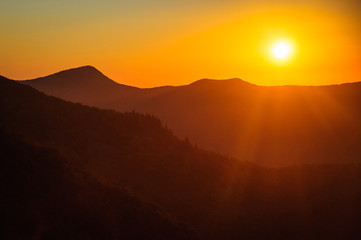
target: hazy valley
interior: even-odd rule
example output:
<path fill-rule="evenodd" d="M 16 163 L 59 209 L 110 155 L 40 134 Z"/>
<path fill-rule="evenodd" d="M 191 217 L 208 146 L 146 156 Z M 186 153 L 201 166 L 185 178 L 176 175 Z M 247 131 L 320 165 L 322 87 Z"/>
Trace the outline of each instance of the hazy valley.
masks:
<path fill-rule="evenodd" d="M 169 86 L 147 89 L 141 89 L 116 83 L 105 76 L 93 67 L 88 66 L 60 72 L 43 78 L 22 82 L 48 94 L 67 100 L 93 106 L 120 111 L 134 111 L 142 113 L 148 113 L 157 117 L 180 138 L 188 137 L 192 143 L 204 148 L 246 161 L 273 167 L 320 163 L 344 163 L 357 162 L 361 153 L 359 146 L 361 142 L 361 129 L 359 125 L 361 118 L 361 83 L 352 83 L 339 85 L 310 87 L 299 86 L 264 87 L 251 84 L 238 79 L 222 80 L 200 80 L 189 85 L 174 87 Z"/>

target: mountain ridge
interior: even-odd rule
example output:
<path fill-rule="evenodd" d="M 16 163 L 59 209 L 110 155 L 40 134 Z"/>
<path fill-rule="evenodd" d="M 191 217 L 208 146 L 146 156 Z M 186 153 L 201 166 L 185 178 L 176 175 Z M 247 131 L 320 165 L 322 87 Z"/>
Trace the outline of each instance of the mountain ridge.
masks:
<path fill-rule="evenodd" d="M 177 85 L 163 85 L 152 87 L 139 87 L 121 83 L 121 82 L 110 79 L 99 70 L 95 67 L 91 65 L 84 65 L 79 67 L 75 67 L 58 71 L 54 73 L 39 77 L 30 79 L 16 80 L 17 81 L 26 83 L 28 81 L 43 79 L 49 77 L 53 77 L 60 74 L 68 73 L 81 72 L 85 72 L 92 73 L 94 77 L 96 74 L 97 76 L 109 80 L 122 86 L 126 86 L 139 89 L 148 89 L 168 87 L 176 87 L 187 86 L 189 85 L 210 82 L 238 82 L 246 84 L 251 85 L 262 87 L 317 87 L 336 86 L 352 84 L 361 84 L 361 81 L 350 82 L 335 84 L 313 85 L 288 84 L 278 85 L 258 85 L 244 80 L 240 78 L 230 78 L 220 79 L 204 78 L 191 82 L 187 84 Z M 5 77 L 7 76 L 2 76 Z"/>
<path fill-rule="evenodd" d="M 88 90 L 75 83 L 73 87 L 63 83 L 62 88 L 53 86 L 49 78 L 49 88 L 31 85 L 41 91 L 67 100 L 101 108 L 112 109 L 122 112 L 127 111 L 133 111 L 155 115 L 177 135 L 181 138 L 189 137 L 190 141 L 203 148 L 248 161 L 268 166 L 288 166 L 296 164 L 355 161 L 361 152 L 355 144 L 361 141 L 357 134 L 360 129 L 357 122 L 361 121 L 361 106 L 357 103 L 361 102 L 361 83 L 353 83 L 325 86 L 259 86 L 245 82 L 239 79 L 219 80 L 203 79 L 187 85 L 170 87 L 144 89 L 113 86 L 105 87 L 106 84 L 90 84 Z"/>

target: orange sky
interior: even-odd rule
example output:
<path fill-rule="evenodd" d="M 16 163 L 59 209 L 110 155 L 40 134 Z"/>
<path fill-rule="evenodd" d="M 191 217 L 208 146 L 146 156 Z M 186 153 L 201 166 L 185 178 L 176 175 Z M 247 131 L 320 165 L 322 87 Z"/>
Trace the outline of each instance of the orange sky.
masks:
<path fill-rule="evenodd" d="M 209 1 L 199 0 L 189 1 L 139 0 L 133 2 L 108 0 L 102 1 L 75 1 L 65 0 L 60 3 L 42 0 L 28 1 L 0 2 L 0 23 L 2 31 L 1 44 L 0 74 L 13 79 L 27 79 L 50 74 L 61 70 L 84 65 L 93 65 L 114 80 L 125 84 L 142 87 L 152 87 L 162 85 L 176 85 L 187 84 L 202 78 L 223 79 L 237 77 L 253 83 L 264 85 L 293 84 L 317 85 L 356 81 L 361 81 L 361 58 L 360 6 L 356 0 L 336 1 L 293 1 L 277 0 L 271 1 L 261 0 L 255 1 L 213 0 Z M 294 47 L 292 57 L 283 62 L 276 61 L 271 54 L 272 44 L 284 40 L 291 42 Z"/>

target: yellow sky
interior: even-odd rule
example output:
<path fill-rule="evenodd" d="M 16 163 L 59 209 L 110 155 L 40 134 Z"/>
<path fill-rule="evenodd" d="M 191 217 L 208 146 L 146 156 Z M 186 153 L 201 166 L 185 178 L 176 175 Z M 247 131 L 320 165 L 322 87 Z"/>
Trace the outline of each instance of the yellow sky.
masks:
<path fill-rule="evenodd" d="M 350 10 L 352 5 L 345 7 L 336 4 L 326 8 L 325 1 L 314 1 L 320 4 L 284 3 L 270 4 L 265 1 L 236 5 L 233 1 L 226 6 L 217 4 L 206 9 L 200 7 L 176 8 L 159 9 L 155 6 L 149 11 L 139 8 L 126 16 L 126 12 L 109 14 L 109 9 L 99 12 L 94 10 L 90 19 L 88 10 L 83 17 L 68 13 L 68 10 L 39 15 L 30 15 L 22 14 L 20 18 L 9 13 L 1 20 L 0 25 L 4 30 L 1 45 L 0 74 L 15 79 L 27 79 L 45 75 L 69 68 L 85 65 L 93 65 L 114 80 L 125 84 L 142 87 L 151 87 L 163 85 L 178 85 L 187 84 L 202 78 L 224 79 L 237 77 L 249 82 L 262 85 L 297 84 L 314 85 L 361 81 L 361 61 L 360 32 L 355 13 Z M 293 49 L 291 57 L 284 61 L 277 61 L 272 55 L 272 46 L 279 41 L 286 41 L 292 43 Z"/>

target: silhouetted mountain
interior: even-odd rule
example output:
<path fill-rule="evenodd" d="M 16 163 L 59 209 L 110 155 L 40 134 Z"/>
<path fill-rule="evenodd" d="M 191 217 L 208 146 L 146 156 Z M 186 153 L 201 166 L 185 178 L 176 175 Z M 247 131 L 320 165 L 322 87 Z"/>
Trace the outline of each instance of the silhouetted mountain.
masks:
<path fill-rule="evenodd" d="M 59 160 L 63 155 L 70 169 L 79 169 L 98 178 L 102 178 L 114 185 L 124 186 L 139 194 L 147 201 L 156 203 L 178 219 L 189 224 L 197 230 L 203 239 L 359 239 L 361 235 L 360 225 L 361 219 L 361 165 L 329 165 L 307 166 L 277 169 L 270 169 L 226 157 L 194 147 L 186 140 L 181 141 L 177 138 L 154 117 L 135 113 L 119 113 L 67 102 L 44 94 L 32 88 L 4 78 L 0 78 L 0 125 L 13 136 L 26 142 L 31 142 L 33 147 L 55 149 L 59 154 Z M 18 143 L 14 143 L 8 152 L 16 155 L 21 166 L 30 159 L 41 159 L 35 169 L 42 168 L 42 163 L 54 158 L 52 154 L 42 162 L 42 155 L 32 155 L 25 147 Z M 149 231 L 157 235 L 158 230 L 181 237 L 191 234 L 176 224 L 171 226 L 167 220 L 163 225 L 156 218 Z M 89 199 L 98 194 L 94 186 L 95 191 L 85 195 L 81 203 L 90 203 L 90 209 L 108 206 L 107 195 L 99 194 L 94 203 Z M 89 224 L 97 220 L 105 225 L 95 231 L 95 235 L 112 225 L 106 216 L 113 211 L 110 207 L 108 212 L 96 211 Z M 77 207 L 78 201 L 73 199 L 71 192 L 73 188 L 60 181 L 58 188 L 64 197 L 58 199 Z M 42 205 L 43 194 L 48 191 L 40 188 L 39 193 L 40 197 L 30 198 L 21 189 L 19 196 L 21 203 Z M 39 182 L 52 183 L 54 174 L 44 176 L 41 169 L 35 175 L 40 177 L 30 189 L 35 189 Z M 1 169 L 10 169 L 3 182 L 7 187 L 6 181 L 23 175 L 14 172 L 17 167 L 5 167 Z M 60 218 L 60 226 L 68 228 L 57 210 L 51 217 Z M 81 223 L 69 229 L 83 235 Z M 19 178 L 21 185 L 34 177 Z M 15 187 L 7 188 L 4 194 L 10 194 Z M 149 217 L 142 224 L 152 223 L 153 219 Z M 116 199 L 110 206 L 119 206 Z M 79 186 L 76 182 L 70 181 L 70 185 Z M 174 239 L 169 234 L 163 239 Z M 25 173 L 29 173 L 30 168 L 24 168 Z M 118 220 L 113 218 L 116 229 Z M 49 207 L 57 209 L 60 204 Z M 32 213 L 29 223 L 34 221 Z M 62 169 L 61 165 L 52 169 Z M 31 226 L 29 231 L 35 231 Z M 133 211 L 128 212 L 131 217 Z M 118 211 L 122 214 L 123 208 Z"/>
<path fill-rule="evenodd" d="M 102 239 L 195 239 L 194 233 L 178 223 L 162 210 L 153 204 L 144 202 L 128 191 L 101 181 L 77 169 L 72 168 L 66 159 L 53 149 L 31 144 L 17 139 L 7 133 L 4 129 L 0 127 L 0 167 L 1 178 L 0 187 L 1 198 L 0 211 L 1 224 L 0 229 L 0 239 L 14 239 Z"/>
<path fill-rule="evenodd" d="M 43 77 L 32 80 L 23 81 L 23 83 L 28 84 L 50 95 L 55 95 L 53 96 L 61 95 L 66 99 L 76 102 L 82 102 L 87 101 L 95 104 L 99 102 L 103 104 L 109 103 L 116 97 L 123 96 L 123 94 L 133 94 L 137 92 L 137 88 L 131 87 L 117 83 L 108 78 L 95 68 L 91 66 L 84 66 L 59 72 L 46 77 Z"/>
<path fill-rule="evenodd" d="M 189 137 L 190 141 L 201 147 L 245 160 L 269 166 L 287 166 L 296 164 L 321 163 L 342 163 L 359 161 L 361 154 L 361 125 L 361 83 L 356 83 L 331 86 L 307 87 L 299 86 L 265 87 L 253 85 L 238 79 L 233 79 L 220 81 L 204 79 L 186 86 L 149 89 L 134 89 L 129 87 L 122 93 L 107 92 L 106 97 L 89 98 L 87 93 L 84 89 L 78 90 L 77 83 L 85 80 L 74 75 L 73 79 L 74 86 L 68 88 L 64 86 L 67 91 L 73 91 L 71 95 L 64 94 L 63 88 L 54 87 L 52 91 L 47 91 L 37 79 L 26 83 L 45 92 L 61 98 L 89 105 L 121 111 L 134 111 L 153 114 L 158 117 L 180 137 Z M 53 80 L 54 75 L 43 79 L 49 86 Z M 102 89 L 98 84 L 91 90 Z M 105 100 L 111 98 L 111 101 Z"/>

